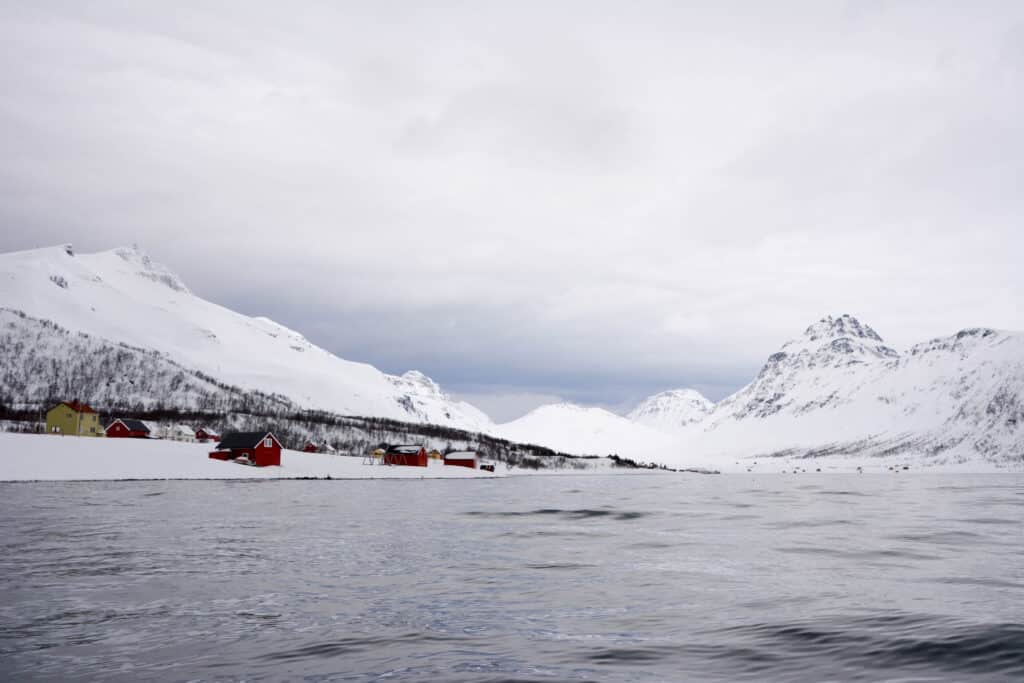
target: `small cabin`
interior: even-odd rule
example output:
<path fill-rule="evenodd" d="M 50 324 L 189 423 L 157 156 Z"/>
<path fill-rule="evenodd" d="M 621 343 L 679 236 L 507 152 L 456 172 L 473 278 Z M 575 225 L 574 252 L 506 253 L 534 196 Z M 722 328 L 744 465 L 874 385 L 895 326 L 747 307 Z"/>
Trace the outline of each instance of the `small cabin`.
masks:
<path fill-rule="evenodd" d="M 128 418 L 118 418 L 106 427 L 105 431 L 107 438 L 150 438 L 152 435 L 152 431 L 148 425 L 141 420 Z"/>
<path fill-rule="evenodd" d="M 308 453 L 317 453 L 321 452 L 321 446 L 315 442 L 311 440 L 307 440 L 304 445 L 302 451 Z"/>
<path fill-rule="evenodd" d="M 388 447 L 383 457 L 383 464 L 388 465 L 396 465 L 426 467 L 428 466 L 428 455 L 426 450 L 423 446 L 417 445 L 395 445 Z"/>
<path fill-rule="evenodd" d="M 162 438 L 176 441 L 187 442 L 193 442 L 197 441 L 196 435 L 196 431 L 188 425 L 180 424 L 174 424 L 170 425 L 165 425 L 159 432 Z"/>
<path fill-rule="evenodd" d="M 87 404 L 76 401 L 62 402 L 49 409 L 46 414 L 46 431 L 50 434 L 78 436 L 88 436 L 101 437 L 105 436 L 105 432 L 100 424 L 97 412 Z"/>
<path fill-rule="evenodd" d="M 205 427 L 201 427 L 195 431 L 194 436 L 198 442 L 203 443 L 214 441 L 220 441 L 220 435 L 211 429 Z"/>
<path fill-rule="evenodd" d="M 436 450 L 431 450 L 428 454 L 429 459 L 436 460 L 443 460 L 443 455 L 439 451 L 435 449 Z"/>
<path fill-rule="evenodd" d="M 479 458 L 477 452 L 467 451 L 456 451 L 444 455 L 444 465 L 467 467 L 471 469 L 477 469 L 479 464 Z"/>
<path fill-rule="evenodd" d="M 277 438 L 270 432 L 236 432 L 225 435 L 217 446 L 215 450 L 209 453 L 209 458 L 223 460 L 233 460 L 244 457 L 252 464 L 259 467 L 270 466 L 280 466 L 282 446 Z"/>

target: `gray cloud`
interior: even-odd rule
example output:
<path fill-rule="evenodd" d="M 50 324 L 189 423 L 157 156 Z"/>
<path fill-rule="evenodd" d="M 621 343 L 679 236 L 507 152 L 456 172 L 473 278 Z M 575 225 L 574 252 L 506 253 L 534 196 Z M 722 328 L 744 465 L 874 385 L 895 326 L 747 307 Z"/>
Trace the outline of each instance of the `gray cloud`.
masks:
<path fill-rule="evenodd" d="M 138 243 L 177 271 L 203 296 L 250 313 L 270 315 L 340 354 L 396 372 L 415 367 L 506 417 L 533 402 L 554 396 L 620 408 L 652 391 L 692 384 L 719 398 L 749 379 L 765 356 L 821 314 L 847 312 L 861 315 L 898 346 L 974 324 L 1023 329 L 1019 179 L 1024 171 L 1022 7 L 1018 4 L 806 2 L 685 7 L 675 3 L 448 4 L 425 7 L 391 4 L 178 3 L 165 9 L 111 2 L 35 4 L 0 8 L 0 149 L 0 249 L 73 241 L 82 250 Z M 268 266 L 223 273 L 227 257 Z"/>

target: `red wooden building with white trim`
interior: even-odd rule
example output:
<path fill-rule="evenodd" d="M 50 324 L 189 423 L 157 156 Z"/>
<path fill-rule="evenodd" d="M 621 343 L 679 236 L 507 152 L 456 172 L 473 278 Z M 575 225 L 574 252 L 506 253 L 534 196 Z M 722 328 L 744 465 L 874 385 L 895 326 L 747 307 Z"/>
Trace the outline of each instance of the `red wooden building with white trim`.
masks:
<path fill-rule="evenodd" d="M 105 433 L 108 438 L 150 438 L 151 434 L 151 429 L 146 423 L 140 420 L 128 418 L 118 418 L 105 428 Z"/>
<path fill-rule="evenodd" d="M 384 465 L 396 465 L 426 467 L 428 466 L 428 454 L 424 447 L 419 445 L 393 445 L 388 448 L 385 453 L 382 461 Z"/>
<path fill-rule="evenodd" d="M 244 457 L 252 464 L 259 467 L 270 466 L 280 466 L 282 445 L 271 432 L 238 432 L 226 434 L 214 450 L 208 454 L 211 459 L 228 460 Z"/>
<path fill-rule="evenodd" d="M 479 464 L 479 457 L 476 452 L 468 451 L 455 451 L 444 455 L 444 464 L 446 465 L 466 467 L 472 469 L 477 469 Z"/>

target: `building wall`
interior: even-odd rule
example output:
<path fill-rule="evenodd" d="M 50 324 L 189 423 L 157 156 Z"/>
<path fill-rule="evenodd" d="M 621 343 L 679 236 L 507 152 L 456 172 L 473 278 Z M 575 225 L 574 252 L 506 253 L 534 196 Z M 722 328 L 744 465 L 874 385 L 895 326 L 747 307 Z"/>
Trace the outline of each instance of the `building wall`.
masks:
<path fill-rule="evenodd" d="M 92 436 L 104 437 L 105 433 L 99 422 L 99 416 L 95 413 L 75 413 L 68 405 L 61 404 L 50 409 L 46 415 L 46 432 L 52 434 Z"/>
<path fill-rule="evenodd" d="M 254 463 L 258 466 L 279 466 L 281 463 L 281 446 L 274 441 L 272 446 L 267 448 L 261 440 L 260 444 L 255 450 L 255 456 Z"/>
<path fill-rule="evenodd" d="M 107 437 L 112 438 L 148 438 L 148 433 L 141 431 L 135 431 L 129 430 L 122 422 L 116 422 L 108 427 L 105 431 Z"/>
<path fill-rule="evenodd" d="M 418 453 L 414 454 L 388 453 L 383 456 L 383 463 L 389 465 L 415 466 L 424 467 L 428 467 L 428 458 L 426 452 L 422 450 Z"/>
<path fill-rule="evenodd" d="M 229 455 L 222 451 L 214 451 L 208 454 L 210 458 L 224 460 L 237 458 L 244 455 L 257 466 L 261 467 L 268 466 L 279 466 L 281 463 L 281 446 L 275 442 L 273 447 L 265 447 L 262 442 L 255 449 L 251 448 L 237 448 L 231 450 Z"/>
<path fill-rule="evenodd" d="M 446 459 L 444 462 L 445 465 L 450 466 L 459 466 L 468 468 L 473 469 L 477 469 L 477 464 L 475 459 L 471 459 L 453 460 Z"/>

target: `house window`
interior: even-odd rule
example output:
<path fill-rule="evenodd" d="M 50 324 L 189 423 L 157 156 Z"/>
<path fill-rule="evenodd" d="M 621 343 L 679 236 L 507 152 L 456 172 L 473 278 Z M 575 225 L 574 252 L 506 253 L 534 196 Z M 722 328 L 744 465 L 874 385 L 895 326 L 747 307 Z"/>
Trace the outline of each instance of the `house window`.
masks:
<path fill-rule="evenodd" d="M 272 438 L 268 437 L 264 440 L 264 447 L 269 448 L 271 448 L 273 444 Z"/>

